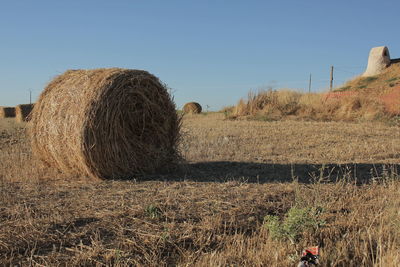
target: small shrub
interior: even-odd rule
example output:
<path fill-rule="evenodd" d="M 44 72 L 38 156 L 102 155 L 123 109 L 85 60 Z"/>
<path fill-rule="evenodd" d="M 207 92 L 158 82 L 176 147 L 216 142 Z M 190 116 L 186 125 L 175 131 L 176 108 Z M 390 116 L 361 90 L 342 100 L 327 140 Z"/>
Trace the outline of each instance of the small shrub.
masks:
<path fill-rule="evenodd" d="M 161 241 L 166 242 L 170 240 L 171 236 L 168 228 L 164 228 L 163 231 L 163 232 L 160 237 L 160 240 L 163 240 Z"/>
<path fill-rule="evenodd" d="M 232 113 L 235 107 L 236 106 L 230 105 L 232 106 L 225 106 L 219 111 L 223 113 L 227 112 L 228 113 Z"/>
<path fill-rule="evenodd" d="M 264 217 L 264 224 L 273 239 L 284 240 L 290 240 L 293 244 L 300 238 L 303 232 L 316 229 L 324 225 L 325 223 L 324 221 L 319 219 L 319 215 L 324 211 L 320 208 L 302 208 L 292 207 L 287 213 L 281 222 L 277 216 L 268 215 Z"/>
<path fill-rule="evenodd" d="M 395 116 L 391 118 L 384 122 L 388 125 L 391 126 L 400 127 L 400 116 Z"/>
<path fill-rule="evenodd" d="M 348 90 L 352 88 L 351 86 L 344 86 L 346 87 L 342 87 L 336 90 L 336 91 L 340 91 L 339 92 Z"/>
<path fill-rule="evenodd" d="M 395 81 L 400 79 L 400 77 L 396 77 L 386 80 L 387 83 L 391 83 Z"/>
<path fill-rule="evenodd" d="M 371 77 L 367 77 L 362 80 L 362 82 L 367 84 L 372 82 L 378 79 L 378 77 L 372 76 Z"/>
<path fill-rule="evenodd" d="M 276 118 L 270 114 L 258 114 L 254 116 L 253 115 L 252 119 L 258 121 L 270 122 L 279 120 L 281 118 Z"/>
<path fill-rule="evenodd" d="M 160 218 L 162 213 L 160 208 L 152 204 L 151 204 L 147 206 L 145 210 L 146 215 L 152 219 L 155 219 Z"/>

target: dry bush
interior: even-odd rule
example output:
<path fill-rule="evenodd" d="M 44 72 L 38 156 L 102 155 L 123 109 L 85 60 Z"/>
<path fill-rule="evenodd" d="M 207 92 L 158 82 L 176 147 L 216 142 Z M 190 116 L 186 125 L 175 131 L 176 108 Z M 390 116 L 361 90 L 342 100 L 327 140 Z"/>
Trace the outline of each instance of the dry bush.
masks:
<path fill-rule="evenodd" d="M 335 93 L 321 94 L 300 93 L 288 90 L 278 91 L 268 90 L 270 91 L 262 91 L 256 94 L 250 92 L 248 96 L 247 100 L 241 99 L 236 106 L 232 115 L 234 117 L 248 116 L 255 117 L 261 116 L 267 119 L 298 118 L 304 119 L 344 121 L 357 120 L 372 120 L 378 118 L 394 116 L 386 111 L 385 106 L 382 100 L 379 96 L 360 93 L 350 94 L 339 94 Z"/>
<path fill-rule="evenodd" d="M 274 119 L 278 119 L 284 116 L 288 116 L 296 114 L 300 108 L 299 102 L 302 95 L 300 93 L 288 90 L 277 91 L 271 90 L 266 91 L 261 91 L 256 94 L 252 92 L 249 92 L 247 100 L 241 99 L 234 109 L 233 116 L 247 116 L 262 115 L 266 115 Z"/>
<path fill-rule="evenodd" d="M 21 105 L 17 105 L 15 109 L 15 115 L 16 119 L 18 122 L 22 122 L 29 121 L 31 118 L 31 113 L 34 107 L 34 104 L 19 104 Z"/>
<path fill-rule="evenodd" d="M 219 112 L 227 114 L 231 114 L 234 110 L 235 108 L 236 107 L 232 105 L 230 106 L 224 106 Z"/>
<path fill-rule="evenodd" d="M 186 103 L 183 108 L 183 112 L 187 114 L 197 114 L 201 113 L 202 109 L 201 105 L 199 103 L 193 102 L 188 102 L 190 103 Z"/>
<path fill-rule="evenodd" d="M 292 115 L 299 109 L 298 102 L 301 95 L 300 93 L 295 92 L 287 90 L 277 91 L 269 90 L 267 91 L 261 91 L 256 94 L 252 92 L 249 92 L 247 102 L 244 99 L 240 100 L 233 113 L 234 116 L 241 116 L 261 114 L 268 114 L 276 117 L 288 115 Z"/>
<path fill-rule="evenodd" d="M 13 107 L 0 107 L 0 118 L 11 118 L 15 117 L 15 108 Z"/>
<path fill-rule="evenodd" d="M 134 174 L 155 172 L 169 169 L 175 164 L 179 157 L 176 147 L 179 137 L 180 120 L 177 115 L 175 105 L 164 84 L 160 82 L 158 78 L 145 71 L 113 68 L 109 69 L 81 70 L 70 70 L 55 78 L 44 90 L 34 108 L 30 129 L 33 154 L 48 164 L 57 168 L 65 173 L 83 175 L 102 178 L 131 178 Z"/>
<path fill-rule="evenodd" d="M 388 89 L 383 95 L 382 93 L 381 100 L 383 101 L 385 108 L 386 112 L 387 112 L 394 115 L 400 115 L 400 86 L 396 86 L 398 87 Z"/>
<path fill-rule="evenodd" d="M 384 115 L 384 107 L 382 103 L 376 98 L 372 97 L 368 97 L 367 95 L 360 94 L 358 95 L 345 97 L 339 100 L 338 108 L 335 114 L 335 119 L 340 120 L 340 119 L 345 120 L 354 120 L 358 118 L 368 120 L 372 120 L 376 118 L 381 114 Z"/>
<path fill-rule="evenodd" d="M 382 101 L 377 97 L 364 94 L 359 94 L 339 95 L 339 97 L 329 97 L 330 94 L 325 95 L 317 94 L 308 103 L 303 105 L 300 111 L 300 115 L 307 118 L 322 120 L 347 121 L 364 120 L 367 121 L 385 117 L 390 117 L 391 115 L 386 113 Z"/>

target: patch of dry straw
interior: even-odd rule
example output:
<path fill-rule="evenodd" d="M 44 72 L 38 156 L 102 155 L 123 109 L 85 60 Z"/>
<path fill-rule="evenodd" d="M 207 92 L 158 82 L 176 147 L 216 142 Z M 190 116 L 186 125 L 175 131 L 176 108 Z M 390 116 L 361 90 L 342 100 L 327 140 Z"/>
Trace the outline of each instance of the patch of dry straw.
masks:
<path fill-rule="evenodd" d="M 109 69 L 79 70 L 70 70 L 55 78 L 45 89 L 34 108 L 30 129 L 32 148 L 34 155 L 65 173 L 102 178 L 132 178 L 134 174 L 150 173 L 167 170 L 180 158 L 176 148 L 179 138 L 180 120 L 177 115 L 175 105 L 164 84 L 156 77 L 145 71 L 114 68 Z"/>
<path fill-rule="evenodd" d="M 202 109 L 201 105 L 199 103 L 195 102 L 188 102 L 190 103 L 186 103 L 183 108 L 183 112 L 187 114 L 197 114 L 201 113 Z"/>

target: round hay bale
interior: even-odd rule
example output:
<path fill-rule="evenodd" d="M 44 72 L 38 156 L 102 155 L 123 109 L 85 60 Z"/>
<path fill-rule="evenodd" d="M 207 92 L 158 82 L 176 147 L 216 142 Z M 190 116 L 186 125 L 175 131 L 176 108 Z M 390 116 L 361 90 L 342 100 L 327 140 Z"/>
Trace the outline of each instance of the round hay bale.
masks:
<path fill-rule="evenodd" d="M 201 105 L 199 103 L 193 102 L 188 102 L 190 103 L 186 103 L 183 108 L 183 112 L 189 114 L 197 114 L 201 113 L 202 109 Z"/>
<path fill-rule="evenodd" d="M 14 118 L 15 116 L 15 108 L 13 107 L 0 107 L 0 118 Z"/>
<path fill-rule="evenodd" d="M 15 117 L 18 122 L 25 122 L 30 120 L 31 118 L 31 113 L 34 107 L 34 104 L 20 104 L 15 107 Z"/>
<path fill-rule="evenodd" d="M 30 127 L 29 126 L 33 153 L 48 164 L 57 168 L 66 174 L 83 175 L 107 179 L 129 179 L 134 175 L 169 170 L 180 158 L 176 148 L 178 144 L 180 124 L 175 105 L 164 84 L 157 78 L 146 71 L 112 68 L 110 69 L 78 70 L 70 70 L 55 78 L 43 91 L 34 109 Z"/>

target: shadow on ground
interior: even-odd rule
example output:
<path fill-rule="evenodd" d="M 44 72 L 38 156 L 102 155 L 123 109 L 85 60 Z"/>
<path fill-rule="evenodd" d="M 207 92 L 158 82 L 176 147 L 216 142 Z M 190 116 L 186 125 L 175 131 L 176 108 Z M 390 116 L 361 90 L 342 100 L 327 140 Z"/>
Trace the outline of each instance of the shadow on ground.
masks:
<path fill-rule="evenodd" d="M 396 177 L 399 178 L 400 164 L 328 164 L 324 165 L 318 164 L 278 164 L 264 163 L 238 162 L 220 161 L 218 162 L 208 162 L 190 163 L 182 165 L 177 172 L 166 175 L 156 176 L 145 176 L 142 180 L 161 180 L 180 181 L 185 180 L 199 182 L 216 182 L 239 181 L 253 183 L 290 182 L 296 180 L 301 183 L 332 182 L 342 181 L 353 182 L 359 184 L 369 183 L 373 181 L 388 179 Z"/>

